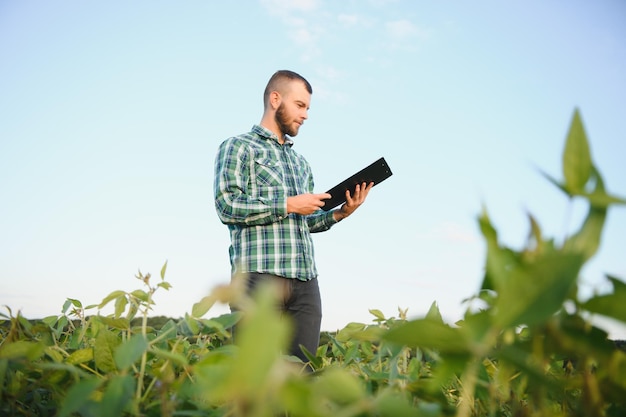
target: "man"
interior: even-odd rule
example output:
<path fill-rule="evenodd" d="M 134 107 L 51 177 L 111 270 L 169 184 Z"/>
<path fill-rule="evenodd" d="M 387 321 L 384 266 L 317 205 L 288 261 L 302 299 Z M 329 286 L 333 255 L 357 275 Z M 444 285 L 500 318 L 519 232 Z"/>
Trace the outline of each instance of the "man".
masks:
<path fill-rule="evenodd" d="M 308 362 L 299 345 L 314 353 L 319 343 L 321 316 L 321 302 L 311 233 L 327 231 L 332 225 L 350 216 L 365 200 L 374 183 L 357 185 L 353 193 L 346 192 L 346 202 L 338 209 L 326 212 L 320 209 L 331 195 L 327 193 L 313 194 L 314 185 L 312 171 L 307 161 L 293 150 L 293 140 L 307 117 L 313 88 L 307 80 L 295 72 L 280 70 L 271 77 L 264 92 L 264 111 L 260 124 L 253 126 L 251 132 L 227 139 L 220 145 L 215 162 L 215 206 L 220 220 L 229 227 L 231 242 L 229 251 L 233 277 L 241 273 L 247 277 L 248 292 L 252 292 L 260 282 L 271 281 L 278 283 L 283 293 L 281 309 L 293 319 L 294 332 L 290 353 Z"/>

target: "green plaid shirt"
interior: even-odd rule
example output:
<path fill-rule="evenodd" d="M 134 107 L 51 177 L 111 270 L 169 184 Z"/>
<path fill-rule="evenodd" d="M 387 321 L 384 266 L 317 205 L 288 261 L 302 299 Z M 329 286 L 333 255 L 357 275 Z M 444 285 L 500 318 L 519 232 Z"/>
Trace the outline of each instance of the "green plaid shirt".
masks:
<path fill-rule="evenodd" d="M 214 190 L 216 211 L 221 221 L 229 227 L 231 242 L 229 250 L 232 273 L 243 272 L 268 273 L 285 277 L 307 280 L 317 277 L 311 233 L 326 231 L 336 222 L 331 211 L 327 212 L 320 210 L 310 215 L 287 214 L 287 197 L 305 193 L 313 193 L 314 183 L 311 169 L 307 161 L 292 149 L 293 142 L 288 139 L 281 146 L 276 135 L 259 125 L 254 125 L 251 132 L 227 139 L 220 146 L 216 157 Z"/>

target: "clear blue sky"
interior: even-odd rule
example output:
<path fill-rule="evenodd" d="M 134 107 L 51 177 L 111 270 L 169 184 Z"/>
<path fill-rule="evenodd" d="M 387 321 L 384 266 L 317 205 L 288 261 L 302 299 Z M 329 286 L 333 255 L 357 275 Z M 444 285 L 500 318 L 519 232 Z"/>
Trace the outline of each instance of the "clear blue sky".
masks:
<path fill-rule="evenodd" d="M 475 221 L 484 203 L 505 243 L 520 248 L 528 232 L 526 212 L 534 213 L 547 235 L 558 239 L 579 225 L 585 206 L 572 205 L 538 173 L 536 166 L 560 178 L 561 153 L 573 110 L 579 107 L 590 140 L 593 157 L 612 193 L 626 196 L 626 2 L 619 0 L 446 1 L 372 0 L 334 2 L 327 0 L 190 1 L 4 1 L 0 1 L 0 303 L 31 318 L 59 314 L 66 297 L 94 305 L 113 290 L 131 291 L 141 286 L 134 276 L 138 269 L 156 276 L 166 260 L 171 291 L 157 293 L 154 314 L 181 317 L 215 285 L 229 282 L 228 233 L 215 214 L 212 198 L 213 161 L 218 144 L 227 137 L 248 131 L 261 118 L 263 88 L 276 69 L 293 69 L 308 78 L 314 89 L 309 117 L 296 139 L 295 149 L 307 157 L 313 168 L 319 193 L 383 155 L 395 174 L 373 190 L 365 206 L 349 219 L 315 238 L 324 310 L 323 329 L 335 330 L 352 321 L 371 323 L 370 308 L 380 309 L 388 316 L 397 316 L 397 307 L 408 308 L 410 316 L 422 316 L 434 300 L 449 323 L 458 320 L 465 306 L 462 300 L 476 293 L 481 281 L 485 248 Z M 600 251 L 581 276 L 581 291 L 587 294 L 609 288 L 603 273 L 626 277 L 626 207 L 611 209 Z M 626 338 L 624 327 L 611 327 L 614 336 Z M 228 311 L 219 305 L 209 315 Z"/>

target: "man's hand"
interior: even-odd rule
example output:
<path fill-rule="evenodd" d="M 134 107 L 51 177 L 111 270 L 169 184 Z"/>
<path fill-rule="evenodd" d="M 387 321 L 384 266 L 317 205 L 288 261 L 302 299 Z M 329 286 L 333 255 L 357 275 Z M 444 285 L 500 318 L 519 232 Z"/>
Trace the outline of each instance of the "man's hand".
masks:
<path fill-rule="evenodd" d="M 318 194 L 302 194 L 290 197 L 287 198 L 287 213 L 294 213 L 302 215 L 308 215 L 313 213 L 325 205 L 325 200 L 331 198 L 331 195 L 327 193 L 322 193 Z"/>
<path fill-rule="evenodd" d="M 368 184 L 364 183 L 356 185 L 355 190 L 353 195 L 351 196 L 349 191 L 346 191 L 346 203 L 343 204 L 340 209 L 333 212 L 334 217 L 336 221 L 340 221 L 349 216 L 365 201 L 368 194 L 371 189 L 374 185 L 373 181 Z"/>

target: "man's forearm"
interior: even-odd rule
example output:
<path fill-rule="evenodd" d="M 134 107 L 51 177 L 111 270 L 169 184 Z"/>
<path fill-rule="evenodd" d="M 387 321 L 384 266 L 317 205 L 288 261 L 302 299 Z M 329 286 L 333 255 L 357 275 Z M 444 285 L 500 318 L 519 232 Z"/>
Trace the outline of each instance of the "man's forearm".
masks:
<path fill-rule="evenodd" d="M 342 209 L 338 209 L 333 211 L 333 216 L 335 220 L 336 221 L 338 222 L 342 220 L 348 216 L 344 213 Z"/>

